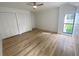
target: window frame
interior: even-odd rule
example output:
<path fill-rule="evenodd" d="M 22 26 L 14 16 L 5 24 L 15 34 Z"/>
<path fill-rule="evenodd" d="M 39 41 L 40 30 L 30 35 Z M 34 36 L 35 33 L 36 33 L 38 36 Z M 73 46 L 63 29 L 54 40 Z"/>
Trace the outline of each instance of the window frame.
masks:
<path fill-rule="evenodd" d="M 75 13 L 72 15 L 74 15 L 73 18 L 73 23 L 65 23 L 65 21 L 63 25 L 68 24 L 72 24 L 73 28 L 72 26 L 72 33 L 64 32 L 64 25 L 63 28 L 63 33 L 70 34 L 72 34 L 74 29 L 75 17 Z M 64 17 L 64 22 L 65 20 L 65 16 Z M 66 15 L 68 14 L 64 14 Z"/>

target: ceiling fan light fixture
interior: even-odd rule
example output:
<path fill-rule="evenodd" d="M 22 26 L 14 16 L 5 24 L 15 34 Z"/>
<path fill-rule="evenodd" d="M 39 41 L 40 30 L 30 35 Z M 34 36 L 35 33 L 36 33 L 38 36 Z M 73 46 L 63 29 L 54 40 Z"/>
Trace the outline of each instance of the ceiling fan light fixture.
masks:
<path fill-rule="evenodd" d="M 38 8 L 36 7 L 38 6 L 33 6 L 34 9 Z"/>
<path fill-rule="evenodd" d="M 45 5 L 42 3 L 32 2 L 28 2 L 30 3 L 27 3 L 27 5 L 32 6 L 33 9 L 36 9 L 40 6 Z"/>

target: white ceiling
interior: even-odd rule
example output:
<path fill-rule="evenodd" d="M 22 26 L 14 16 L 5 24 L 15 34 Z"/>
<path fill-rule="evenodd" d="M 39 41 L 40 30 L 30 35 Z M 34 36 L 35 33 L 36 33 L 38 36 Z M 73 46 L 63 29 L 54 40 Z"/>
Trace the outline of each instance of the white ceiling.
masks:
<path fill-rule="evenodd" d="M 17 8 L 29 10 L 34 11 L 34 8 L 33 10 L 32 6 L 25 5 L 29 2 L 0 2 L 0 7 L 4 7 Z M 64 4 L 68 3 L 75 6 L 79 6 L 79 2 L 37 2 L 39 3 L 43 3 L 44 5 L 37 8 L 36 10 L 41 10 L 49 8 L 58 7 Z"/>

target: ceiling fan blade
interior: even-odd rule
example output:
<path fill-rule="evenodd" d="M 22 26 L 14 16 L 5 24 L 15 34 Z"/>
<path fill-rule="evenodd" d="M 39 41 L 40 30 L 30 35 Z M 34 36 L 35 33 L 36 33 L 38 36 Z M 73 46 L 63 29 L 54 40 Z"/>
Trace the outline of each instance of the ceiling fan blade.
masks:
<path fill-rule="evenodd" d="M 36 2 L 33 2 L 33 5 L 36 6 Z"/>
<path fill-rule="evenodd" d="M 44 5 L 43 3 L 31 2 L 30 2 L 25 5 L 28 5 L 34 7 L 36 7 Z"/>
<path fill-rule="evenodd" d="M 36 6 L 40 6 L 45 4 L 39 4 Z"/>

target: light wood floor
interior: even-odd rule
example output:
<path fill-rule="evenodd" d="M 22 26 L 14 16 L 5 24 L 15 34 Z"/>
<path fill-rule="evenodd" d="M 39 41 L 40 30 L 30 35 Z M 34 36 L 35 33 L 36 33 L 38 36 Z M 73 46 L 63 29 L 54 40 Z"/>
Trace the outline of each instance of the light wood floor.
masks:
<path fill-rule="evenodd" d="M 74 39 L 71 37 L 58 34 L 47 32 L 46 32 L 39 30 L 34 30 L 30 32 L 28 32 L 23 34 L 8 38 L 3 40 L 3 55 L 6 56 L 75 56 L 75 48 Z"/>

